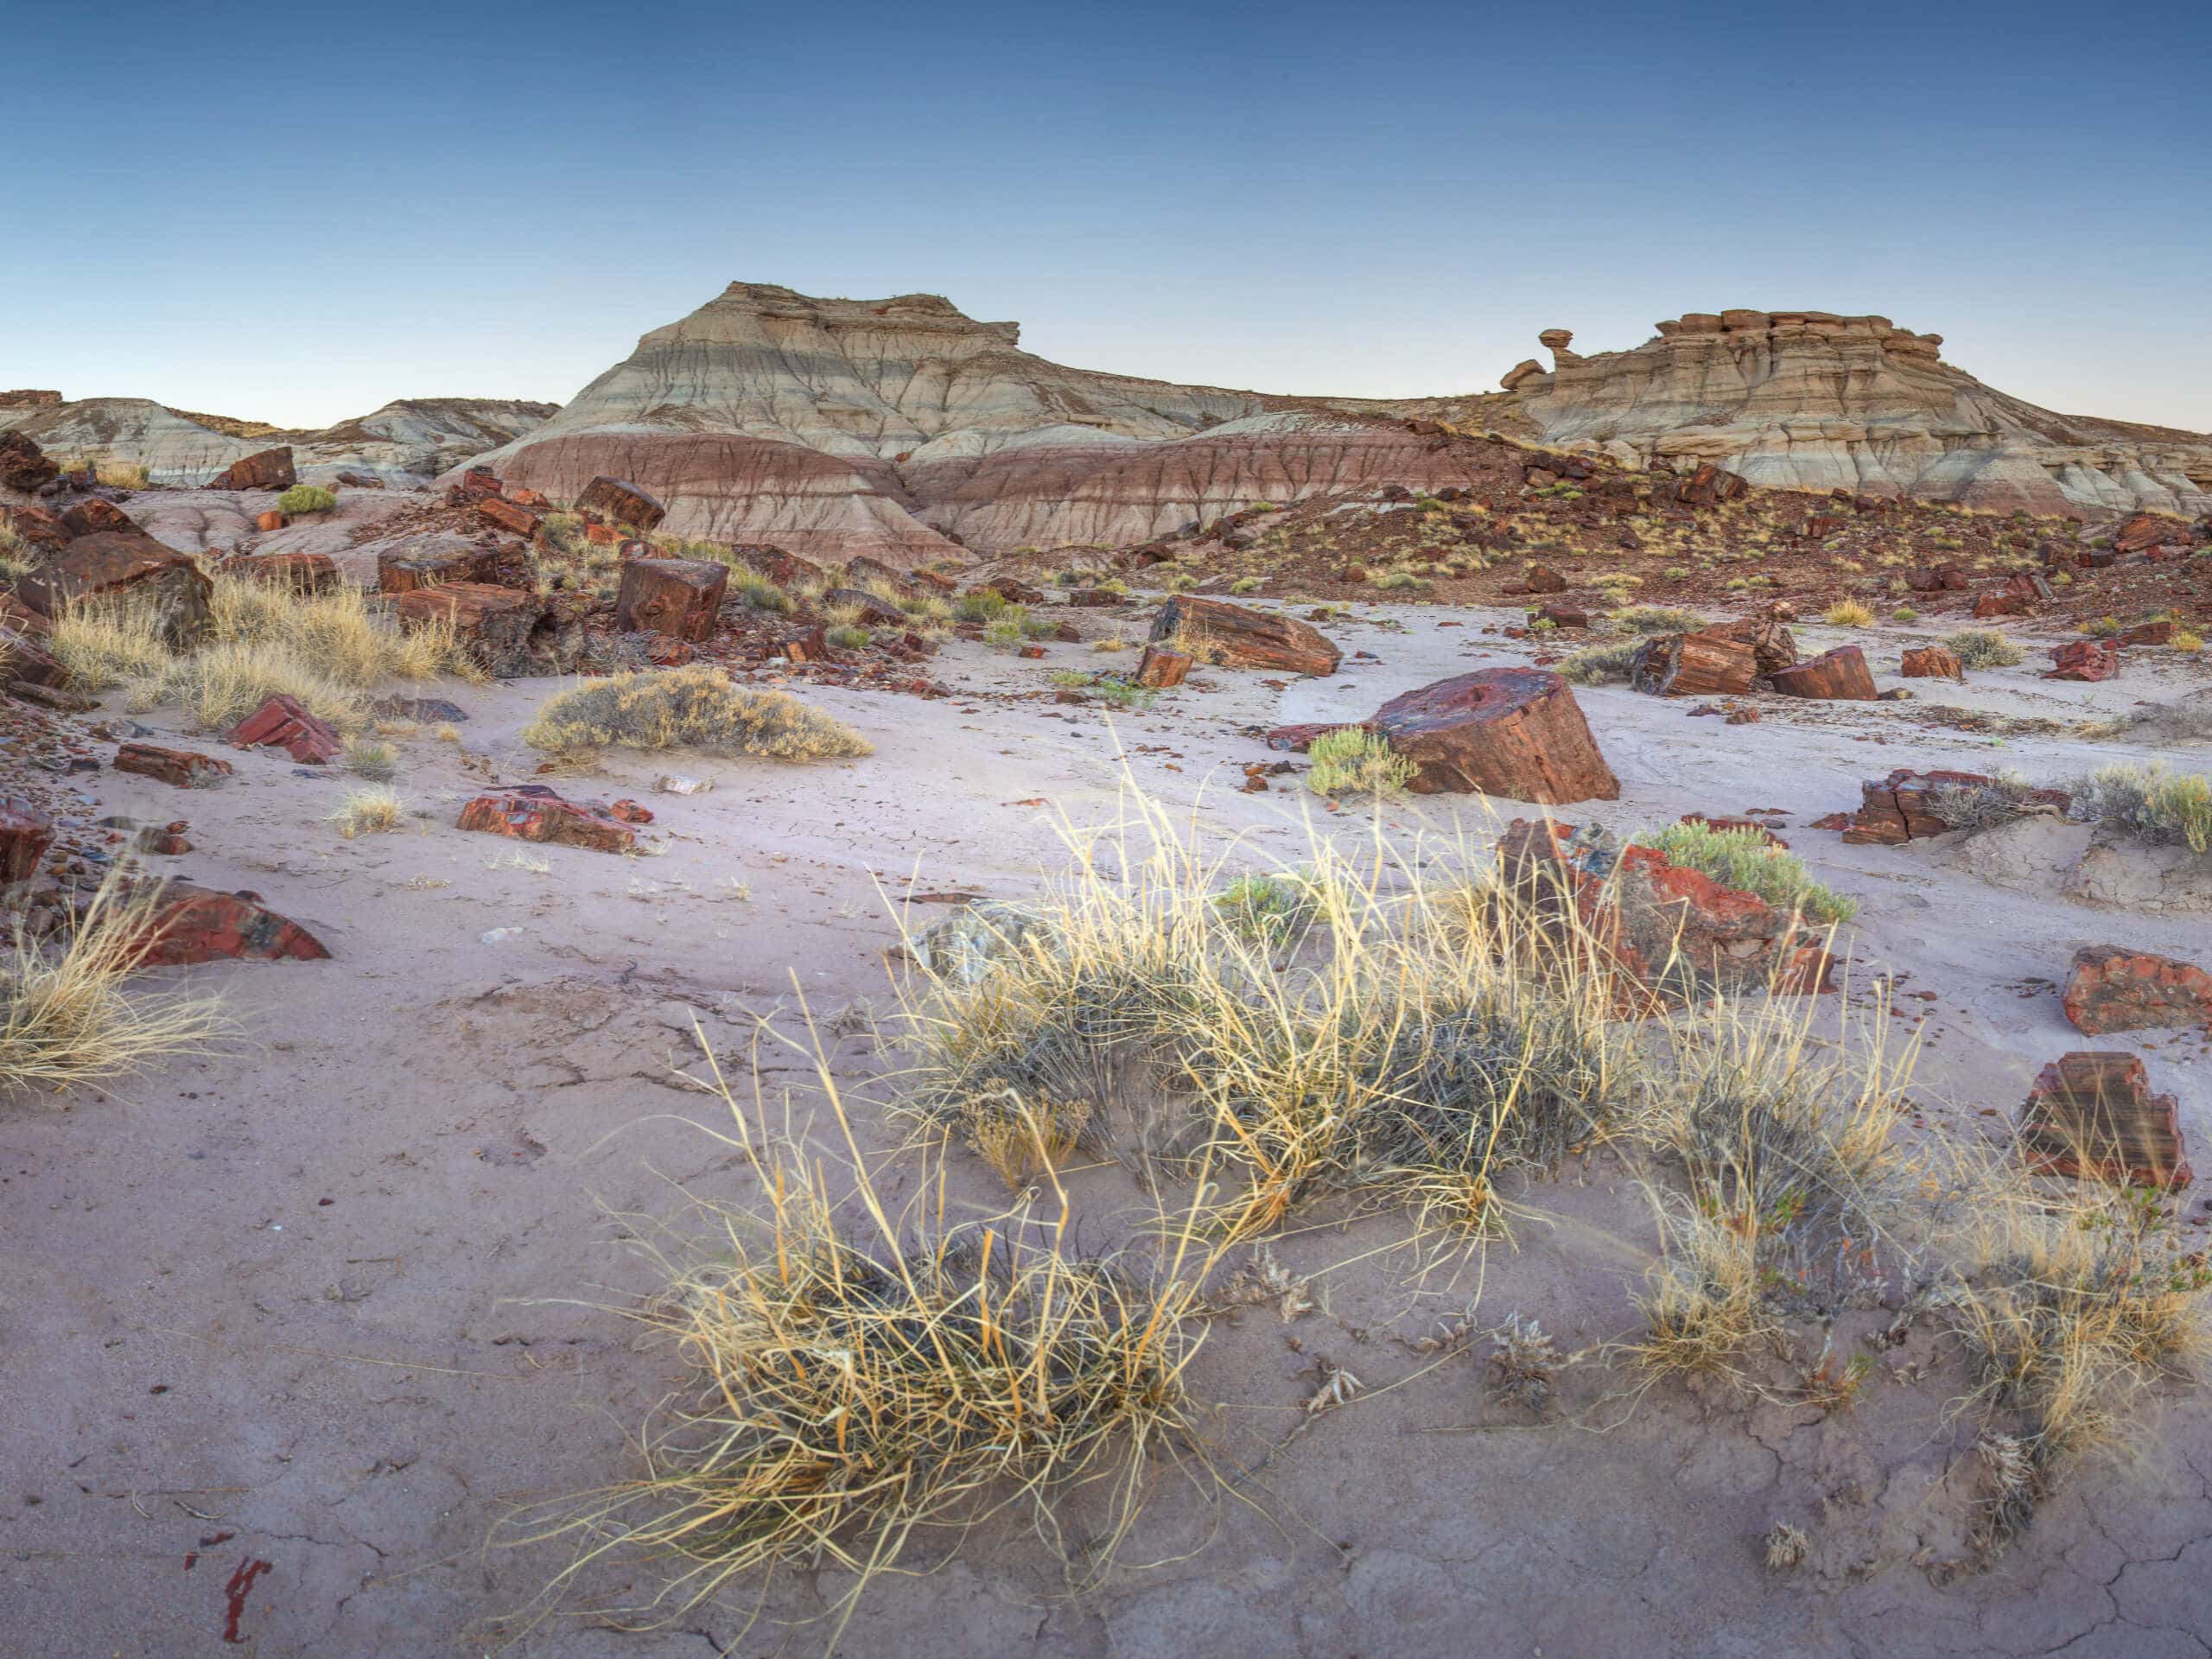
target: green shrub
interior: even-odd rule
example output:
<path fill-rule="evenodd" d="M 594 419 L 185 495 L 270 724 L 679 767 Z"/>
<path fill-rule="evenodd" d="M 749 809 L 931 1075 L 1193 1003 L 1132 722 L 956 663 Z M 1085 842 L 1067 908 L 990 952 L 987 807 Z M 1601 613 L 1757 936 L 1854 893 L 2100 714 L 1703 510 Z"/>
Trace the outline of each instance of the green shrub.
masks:
<path fill-rule="evenodd" d="M 959 621 L 969 623 L 988 623 L 1009 607 L 1009 602 L 995 589 L 987 588 L 963 593 L 953 602 L 952 614 Z"/>
<path fill-rule="evenodd" d="M 2116 826 L 2145 840 L 2158 842 L 2184 842 L 2198 855 L 2212 849 L 2212 779 L 2204 775 L 2171 773 L 2162 763 L 2148 766 L 2122 764 L 2100 769 L 2074 791 L 2075 810 Z"/>
<path fill-rule="evenodd" d="M 1309 789 L 1332 798 L 1356 794 L 1388 795 L 1402 791 L 1418 772 L 1414 763 L 1394 751 L 1386 737 L 1363 727 L 1350 727 L 1318 735 L 1309 747 L 1310 768 L 1304 779 Z"/>
<path fill-rule="evenodd" d="M 784 760 L 855 757 L 873 753 L 867 741 L 844 723 L 785 694 L 736 687 L 721 671 L 703 664 L 672 671 L 624 674 L 582 684 L 550 700 L 522 738 L 540 751 L 572 755 L 608 747 L 656 751 L 683 747 L 722 755 L 759 755 Z"/>
<path fill-rule="evenodd" d="M 1259 589 L 1263 585 L 1262 577 L 1254 575 L 1240 578 L 1232 584 L 1230 590 L 1232 594 L 1240 595 L 1250 594 Z"/>
<path fill-rule="evenodd" d="M 1215 911 L 1231 933 L 1272 950 L 1293 942 L 1309 927 L 1320 908 L 1312 880 L 1297 874 L 1251 874 L 1238 877 L 1212 899 Z"/>
<path fill-rule="evenodd" d="M 1794 910 L 1815 923 L 1846 922 L 1858 912 L 1858 901 L 1839 894 L 1817 881 L 1798 857 L 1773 845 L 1758 829 L 1717 830 L 1703 823 L 1675 823 L 1656 833 L 1637 836 L 1637 843 L 1658 851 L 1676 865 L 1694 868 L 1731 888 L 1751 893 L 1779 909 Z"/>
<path fill-rule="evenodd" d="M 1016 649 L 1026 642 L 1027 612 L 1021 607 L 1006 606 L 985 623 L 982 637 L 985 643 L 997 649 L 1007 650 Z"/>
<path fill-rule="evenodd" d="M 1628 679 L 1631 662 L 1642 641 L 1624 640 L 1589 646 L 1572 653 L 1559 664 L 1559 671 L 1572 683 L 1588 686 Z"/>
<path fill-rule="evenodd" d="M 1631 606 L 1612 613 L 1607 620 L 1613 628 L 1639 634 L 1696 632 L 1705 626 L 1704 619 L 1694 613 L 1681 608 L 1656 606 Z"/>
<path fill-rule="evenodd" d="M 830 629 L 825 633 L 826 643 L 836 648 L 846 650 L 866 649 L 872 642 L 872 635 L 869 630 L 863 626 L 848 624 Z"/>
<path fill-rule="evenodd" d="M 2016 665 L 2024 659 L 2024 652 L 1998 629 L 1967 628 L 1948 635 L 1944 642 L 1965 668 L 1984 668 Z"/>
<path fill-rule="evenodd" d="M 304 484 L 296 484 L 279 495 L 276 505 L 279 511 L 288 514 L 303 514 L 329 511 L 336 505 L 336 497 L 333 492 L 324 487 Z"/>

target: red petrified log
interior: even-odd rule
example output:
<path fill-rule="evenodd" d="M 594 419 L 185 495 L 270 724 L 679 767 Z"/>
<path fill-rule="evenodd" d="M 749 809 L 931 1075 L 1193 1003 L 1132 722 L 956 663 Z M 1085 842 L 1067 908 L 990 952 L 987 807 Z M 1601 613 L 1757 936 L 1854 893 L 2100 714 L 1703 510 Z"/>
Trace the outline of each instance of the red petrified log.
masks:
<path fill-rule="evenodd" d="M 2104 944 L 2077 949 L 2062 1002 L 2069 1020 L 2086 1034 L 2149 1028 L 2194 1026 L 2212 1028 L 2212 975 L 2177 959 Z"/>
<path fill-rule="evenodd" d="M 1418 767 L 1409 787 L 1416 792 L 1472 791 L 1542 804 L 1619 798 L 1619 785 L 1601 754 L 1568 683 L 1557 673 L 1537 669 L 1496 668 L 1460 675 L 1389 699 L 1369 723 Z"/>
<path fill-rule="evenodd" d="M 239 459 L 206 485 L 205 488 L 236 491 L 289 489 L 297 481 L 291 447 L 281 446 Z"/>
<path fill-rule="evenodd" d="M 486 792 L 463 806 L 457 825 L 461 830 L 499 835 L 529 842 L 568 845 L 610 853 L 627 852 L 635 845 L 635 832 L 607 808 L 595 804 L 569 802 L 544 785 L 526 785 Z"/>
<path fill-rule="evenodd" d="M 138 742 L 127 742 L 120 746 L 111 765 L 116 771 L 149 777 L 179 787 L 204 787 L 233 773 L 234 769 L 228 761 L 205 754 Z"/>
<path fill-rule="evenodd" d="M 601 475 L 594 478 L 577 498 L 575 505 L 579 511 L 596 514 L 614 524 L 627 525 L 639 531 L 650 531 L 658 524 L 665 515 L 665 508 L 658 499 L 635 485 Z"/>
<path fill-rule="evenodd" d="M 1952 650 L 1938 645 L 1906 649 L 1902 655 L 1902 673 L 1906 677 L 1940 677 L 1963 681 L 1963 667 Z"/>
<path fill-rule="evenodd" d="M 54 837 L 53 820 L 30 802 L 16 797 L 0 798 L 0 882 L 10 884 L 29 879 L 36 873 L 41 861 Z"/>
<path fill-rule="evenodd" d="M 252 892 L 221 893 L 181 881 L 163 885 L 160 899 L 151 913 L 139 962 L 149 965 L 187 965 L 216 959 L 314 960 L 328 958 L 330 951 L 300 925 L 267 909 Z"/>
<path fill-rule="evenodd" d="M 1815 658 L 1775 671 L 1770 677 L 1775 692 L 1797 697 L 1831 700 L 1876 700 L 1877 690 L 1860 647 L 1844 645 Z"/>
<path fill-rule="evenodd" d="M 2050 648 L 2055 667 L 2044 672 L 2044 677 L 2080 682 L 2100 682 L 2113 677 L 2119 671 L 2120 659 L 2117 652 L 2094 640 L 2075 640 Z"/>
<path fill-rule="evenodd" d="M 276 693 L 232 731 L 229 741 L 237 747 L 273 747 L 282 749 L 298 763 L 317 765 L 331 763 L 343 754 L 344 744 L 335 731 L 289 695 Z"/>
<path fill-rule="evenodd" d="M 1637 690 L 1659 696 L 1709 696 L 1748 692 L 1758 671 L 1756 653 L 1752 644 L 1712 632 L 1653 635 L 1638 646 L 1631 663 L 1630 681 Z"/>
<path fill-rule="evenodd" d="M 480 516 L 501 528 L 526 537 L 536 536 L 540 529 L 540 520 L 537 514 L 514 502 L 495 496 L 478 502 L 477 508 Z"/>
<path fill-rule="evenodd" d="M 1321 677 L 1333 673 L 1341 659 L 1341 651 L 1311 625 L 1217 600 L 1179 594 L 1168 599 L 1159 612 L 1148 637 L 1151 644 L 1166 642 L 1182 632 L 1204 641 L 1217 661 L 1230 668 L 1263 668 Z"/>

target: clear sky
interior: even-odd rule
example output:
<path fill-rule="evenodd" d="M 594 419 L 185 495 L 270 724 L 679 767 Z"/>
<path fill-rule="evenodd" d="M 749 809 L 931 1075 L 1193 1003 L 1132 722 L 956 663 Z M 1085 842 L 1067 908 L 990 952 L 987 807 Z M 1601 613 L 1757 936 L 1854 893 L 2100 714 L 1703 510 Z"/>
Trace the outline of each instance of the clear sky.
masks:
<path fill-rule="evenodd" d="M 1733 306 L 1877 312 L 1946 338 L 1945 356 L 1998 387 L 2059 410 L 2212 429 L 2212 7 L 2198 3 L 1746 5 L 1327 4 L 740 3 L 299 5 L 162 3 L 52 10 L 7 27 L 8 249 L 0 257 L 0 383 L 319 426 L 406 395 L 513 396 L 559 401 L 735 277 L 850 298 L 939 291 L 976 317 L 1020 320 L 1028 349 L 1080 366 L 1266 390 L 1395 396 L 1488 389 L 1554 325 L 1588 352 L 1639 344 L 1657 318 Z"/>

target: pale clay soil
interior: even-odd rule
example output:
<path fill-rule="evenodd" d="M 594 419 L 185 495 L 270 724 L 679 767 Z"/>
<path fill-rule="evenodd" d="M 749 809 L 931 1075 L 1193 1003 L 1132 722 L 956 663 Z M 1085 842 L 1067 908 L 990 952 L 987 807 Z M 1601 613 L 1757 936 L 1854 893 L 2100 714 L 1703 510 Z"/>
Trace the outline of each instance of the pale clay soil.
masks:
<path fill-rule="evenodd" d="M 1283 779 L 1268 795 L 1237 794 L 1242 763 L 1270 757 L 1244 728 L 1366 713 L 1394 692 L 1526 652 L 1478 629 L 1502 613 L 1364 607 L 1331 632 L 1380 658 L 1283 691 L 1217 670 L 1142 715 L 804 689 L 874 741 L 873 759 L 812 766 L 617 754 L 567 792 L 652 804 L 651 858 L 537 849 L 551 874 L 514 867 L 515 844 L 451 828 L 480 778 L 427 730 L 402 742 L 405 831 L 346 842 L 319 822 L 346 786 L 268 752 L 234 755 L 236 779 L 189 796 L 110 773 L 92 781 L 107 811 L 191 821 L 194 853 L 164 863 L 211 887 L 251 888 L 326 941 L 334 961 L 170 969 L 171 979 L 227 991 L 249 1040 L 114 1091 L 0 1107 L 0 1495 L 15 1517 L 0 1565 L 8 1651 L 28 1656 L 225 1653 L 226 1584 L 243 1560 L 270 1562 L 245 1599 L 239 1641 L 260 1656 L 480 1653 L 560 1562 L 553 1551 L 484 1548 L 507 1498 L 583 1489 L 637 1472 L 628 1435 L 673 1373 L 604 1303 L 652 1287 L 609 1214 L 677 1215 L 682 1193 L 742 1198 L 746 1173 L 709 1134 L 720 1105 L 677 1081 L 696 1016 L 725 1054 L 743 1051 L 754 1013 L 814 1011 L 872 1151 L 893 1146 L 868 1085 L 894 1063 L 888 892 L 956 888 L 1019 899 L 1066 858 L 1054 824 L 1111 818 L 1123 778 L 1208 831 L 1247 837 L 1237 862 L 1300 861 L 1308 812 L 1339 837 L 1364 833 Z M 1951 1416 L 1961 1373 L 1924 1332 L 1885 1362 L 1851 1414 L 1660 1388 L 1630 1403 L 1623 1370 L 1592 1360 L 1564 1374 L 1565 1414 L 1547 1422 L 1484 1396 L 1481 1345 L 1433 1370 L 1406 1344 L 1474 1306 L 1480 1327 L 1521 1311 L 1578 1350 L 1630 1332 L 1654 1228 L 1626 1166 L 1606 1154 L 1527 1189 L 1515 1247 L 1417 1281 L 1399 1217 L 1310 1227 L 1274 1247 L 1284 1264 L 1314 1274 L 1319 1308 L 1287 1325 L 1264 1307 L 1213 1328 L 1193 1372 L 1217 1460 L 1251 1503 L 1166 1476 L 1113 1577 L 1076 1601 L 1020 1524 L 995 1523 L 933 1575 L 880 1581 L 854 1618 L 842 1650 L 908 1656 L 1434 1655 L 2200 1655 L 2212 1644 L 2212 1418 L 2201 1395 L 2171 1397 L 2137 1456 L 2081 1469 L 1992 1573 L 1949 1575 L 1974 1478 L 1971 1425 Z M 2038 1064 L 2072 1046 L 2139 1046 L 2212 1157 L 2212 1071 L 2197 1036 L 2082 1039 L 2052 990 L 2076 944 L 2108 939 L 2205 960 L 2206 918 L 2102 912 L 1975 880 L 1925 848 L 1850 847 L 1807 825 L 1893 766 L 2013 766 L 2053 779 L 2140 747 L 1924 730 L 1891 705 L 1808 706 L 1764 697 L 1758 725 L 1689 718 L 1689 707 L 1607 687 L 1580 695 L 1624 795 L 1560 816 L 1652 826 L 1688 811 L 1788 808 L 1787 836 L 1826 880 L 1861 896 L 1853 1005 L 1878 969 L 1934 992 L 1917 1095 L 1966 1134 L 1984 1106 L 2012 1116 Z M 643 1634 L 557 1618 L 519 1637 L 530 1655 L 817 1654 L 841 1581 L 782 1580 L 749 1631 L 743 1594 Z M 2059 687 L 2024 664 L 1922 697 L 2064 718 L 2203 688 L 2212 674 L 2170 653 L 2137 653 L 2112 683 Z M 434 688 L 469 711 L 463 743 L 511 783 L 532 776 L 518 734 L 552 684 Z M 1036 687 L 1051 668 L 1127 664 L 1067 645 L 1024 664 L 955 643 L 931 670 L 955 690 Z M 1387 809 L 1392 829 L 1486 842 L 1497 822 L 1479 798 L 1429 798 Z M 1086 1243 L 1126 1237 L 1140 1194 L 1114 1169 L 1081 1178 Z M 1315 1388 L 1317 1355 L 1359 1375 L 1371 1396 L 1321 1418 L 1271 1458 Z M 1789 1575 L 1762 1567 L 1758 1540 L 1776 1518 L 1806 1527 L 1813 1558 Z M 995 1180 L 956 1152 L 955 1199 L 1001 1203 Z M 713 792 L 684 799 L 650 791 L 667 769 L 713 776 Z M 770 1090 L 806 1084 L 804 1056 L 763 1050 Z M 1901 630 L 1860 637 L 1890 685 Z M 914 1191 L 912 1156 L 885 1165 L 893 1198 Z"/>

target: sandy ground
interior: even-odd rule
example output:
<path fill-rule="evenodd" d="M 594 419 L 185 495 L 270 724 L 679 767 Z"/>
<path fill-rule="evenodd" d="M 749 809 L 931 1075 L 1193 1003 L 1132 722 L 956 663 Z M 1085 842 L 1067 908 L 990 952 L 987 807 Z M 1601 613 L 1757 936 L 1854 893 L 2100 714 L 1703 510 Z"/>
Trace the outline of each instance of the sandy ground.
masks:
<path fill-rule="evenodd" d="M 1236 793 L 1267 724 L 1368 713 L 1383 696 L 1469 667 L 1525 659 L 1475 612 L 1363 607 L 1332 631 L 1354 657 L 1339 677 L 1282 690 L 1219 671 L 1135 717 L 987 696 L 1111 660 L 1064 645 L 1040 665 L 953 645 L 936 671 L 969 701 L 808 691 L 874 740 L 872 760 L 808 767 L 617 755 L 569 792 L 647 800 L 653 856 L 631 859 L 460 835 L 453 817 L 487 775 L 522 782 L 535 762 L 517 735 L 550 684 L 437 688 L 469 712 L 461 744 L 405 738 L 400 789 L 420 814 L 403 834 L 345 842 L 319 822 L 345 787 L 268 752 L 238 755 L 232 783 L 190 796 L 107 773 L 105 810 L 190 823 L 197 852 L 163 863 L 209 886 L 252 888 L 329 944 L 334 961 L 172 970 L 231 998 L 248 1040 L 115 1091 L 0 1107 L 0 1462 L 15 1522 L 0 1573 L 13 1653 L 212 1655 L 278 1655 L 478 1653 L 560 1562 L 549 1550 L 484 1548 L 508 1499 L 587 1488 L 637 1472 L 627 1436 L 673 1371 L 604 1308 L 652 1284 L 611 1216 L 677 1214 L 683 1194 L 741 1198 L 745 1173 L 708 1133 L 720 1107 L 677 1080 L 695 1020 L 735 1056 L 758 1014 L 806 1004 L 824 1025 L 872 1152 L 894 1141 L 868 1102 L 890 1054 L 868 1024 L 892 1013 L 884 889 L 1021 894 L 1066 858 L 1055 823 L 1109 818 L 1125 778 L 1260 862 L 1298 862 L 1309 833 L 1363 834 L 1294 788 Z M 2212 1412 L 2178 1397 L 2135 1459 L 2084 1468 L 1992 1573 L 1950 1576 L 1973 1438 L 1940 1388 L 1893 1380 L 1930 1357 L 1917 1338 L 1850 1415 L 1659 1389 L 1630 1403 L 1622 1373 L 1594 1362 L 1567 1372 L 1563 1416 L 1546 1422 L 1485 1398 L 1478 1353 L 1433 1369 L 1408 1344 L 1472 1309 L 1484 1327 L 1522 1312 L 1578 1349 L 1628 1332 L 1653 1238 L 1643 1198 L 1604 1157 L 1521 1195 L 1540 1218 L 1453 1279 L 1417 1280 L 1393 1217 L 1313 1227 L 1275 1247 L 1322 1304 L 1294 1325 L 1263 1309 L 1213 1330 L 1195 1370 L 1216 1458 L 1249 1503 L 1169 1478 L 1105 1588 L 1074 1601 L 1018 1525 L 982 1531 L 934 1574 L 876 1586 L 847 1634 L 849 1653 L 1439 1655 L 2200 1655 L 2212 1646 Z M 1804 826 L 1893 766 L 2018 766 L 2040 780 L 2133 750 L 2123 742 L 1983 738 L 1910 727 L 1894 705 L 1818 708 L 1762 698 L 1764 721 L 1738 728 L 1616 688 L 1582 694 L 1624 795 L 1590 813 L 1623 827 L 1756 806 L 1787 808 L 1794 848 L 1866 906 L 1853 941 L 1861 964 L 1933 992 L 1920 1093 L 1959 1116 L 2017 1107 L 2037 1065 L 2082 1040 L 2052 990 L 2076 944 L 2108 939 L 2205 959 L 2205 918 L 2094 911 L 1974 880 L 1926 849 L 1853 847 Z M 739 1598 L 644 1634 L 563 1618 L 529 1630 L 518 1650 L 553 1656 L 818 1653 L 838 1583 L 779 1581 L 759 1624 Z M 1923 697 L 2062 718 L 2202 689 L 2212 675 L 2163 652 L 2104 686 L 2057 688 L 2024 665 Z M 2150 1033 L 2143 1051 L 2203 1153 L 2212 1106 L 2202 1037 Z M 1389 810 L 1395 830 L 1486 839 L 1497 820 L 1480 799 L 1429 798 Z M 1319 1357 L 1355 1371 L 1370 1395 L 1295 1437 Z M 1814 1559 L 1786 1577 L 1759 1566 L 1758 1538 L 1779 1517 L 1814 1534 Z M 1136 1190 L 1113 1171 L 1084 1184 L 1100 1240 L 1127 1225 Z M 713 792 L 685 798 L 648 792 L 665 769 L 714 776 Z M 990 1179 L 956 1155 L 956 1198 L 992 1202 Z M 803 1084 L 803 1057 L 766 1050 L 767 1087 Z M 912 1163 L 890 1160 L 886 1189 L 907 1192 Z M 1893 667 L 1898 629 L 1869 656 Z"/>

